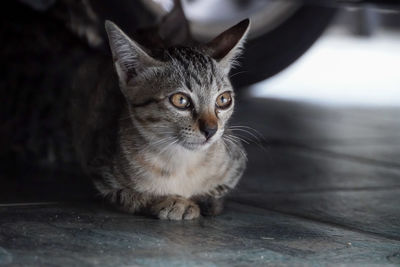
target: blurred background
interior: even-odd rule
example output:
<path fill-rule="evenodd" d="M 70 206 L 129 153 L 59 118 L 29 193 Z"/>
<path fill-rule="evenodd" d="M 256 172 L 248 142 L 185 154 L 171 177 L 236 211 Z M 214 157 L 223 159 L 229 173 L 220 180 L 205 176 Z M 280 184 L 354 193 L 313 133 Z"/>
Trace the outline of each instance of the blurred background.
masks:
<path fill-rule="evenodd" d="M 0 263 L 21 266 L 237 266 L 326 266 L 335 265 L 384 266 L 400 265 L 400 0 L 183 0 L 182 5 L 187 21 L 178 7 L 180 2 L 169 0 L 15 0 L 1 2 L 0 23 Z M 236 127 L 235 135 L 243 139 L 248 156 L 248 166 L 237 188 L 228 197 L 227 206 L 222 215 L 188 222 L 166 222 L 119 212 L 93 200 L 95 194 L 88 178 L 82 174 L 72 147 L 68 113 L 70 98 L 69 92 L 76 74 L 85 62 L 104 57 L 112 64 L 104 30 L 104 19 L 112 20 L 148 50 L 160 44 L 140 38 L 144 30 L 166 30 L 165 40 L 173 42 L 186 35 L 190 26 L 193 37 L 203 43 L 247 16 L 251 18 L 252 26 L 239 67 L 229 73 L 237 94 L 234 117 L 230 123 Z"/>
<path fill-rule="evenodd" d="M 250 90 L 251 94 L 255 96 L 311 102 L 315 104 L 326 105 L 371 106 L 400 106 L 400 77 L 398 67 L 400 60 L 400 18 L 396 10 L 380 9 L 375 6 L 367 5 L 360 8 L 348 7 L 339 10 L 335 18 L 318 40 L 299 60 L 286 69 L 270 79 L 254 84 Z"/>

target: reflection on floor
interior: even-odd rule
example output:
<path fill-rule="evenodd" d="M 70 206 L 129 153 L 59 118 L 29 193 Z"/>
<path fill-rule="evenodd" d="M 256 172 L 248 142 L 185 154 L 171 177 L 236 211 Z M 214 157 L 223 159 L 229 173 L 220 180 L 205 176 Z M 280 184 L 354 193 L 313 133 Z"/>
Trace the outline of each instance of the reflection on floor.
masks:
<path fill-rule="evenodd" d="M 64 177 L 49 186 L 44 182 L 39 185 L 29 184 L 30 200 L 42 203 L 20 204 L 10 204 L 10 199 L 18 203 L 18 194 L 3 188 L 1 198 L 5 204 L 0 205 L 0 264 L 73 266 L 98 264 L 103 266 L 136 265 L 194 266 L 199 265 L 254 265 L 277 264 L 290 266 L 294 264 L 318 265 L 323 264 L 400 264 L 400 108 L 378 109 L 326 108 L 292 102 L 261 99 L 241 99 L 233 125 L 246 125 L 258 130 L 264 136 L 259 140 L 246 145 L 249 155 L 249 167 L 238 189 L 229 199 L 225 213 L 217 218 L 202 218 L 196 221 L 180 222 L 161 221 L 119 213 L 89 199 L 78 178 Z M 250 130 L 254 136 L 248 134 L 247 138 L 255 138 L 259 133 Z M 57 193 L 45 194 L 55 187 Z"/>

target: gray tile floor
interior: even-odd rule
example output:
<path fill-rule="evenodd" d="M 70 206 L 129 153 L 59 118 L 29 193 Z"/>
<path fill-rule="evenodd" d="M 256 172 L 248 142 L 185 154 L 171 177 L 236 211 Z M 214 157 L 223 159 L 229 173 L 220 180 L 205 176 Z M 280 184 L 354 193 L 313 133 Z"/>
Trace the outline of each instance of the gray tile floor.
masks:
<path fill-rule="evenodd" d="M 249 156 L 249 166 L 239 187 L 230 197 L 224 214 L 218 217 L 181 222 L 160 221 L 143 217 L 120 213 L 97 201 L 91 200 L 78 184 L 68 185 L 68 179 L 60 179 L 60 184 L 54 186 L 61 192 L 46 197 L 46 187 L 38 189 L 33 184 L 29 199 L 43 202 L 30 204 L 13 204 L 9 202 L 18 203 L 18 192 L 8 191 L 9 198 L 0 205 L 0 264 L 22 266 L 30 265 L 77 266 L 119 266 L 123 265 L 184 266 L 263 265 L 267 264 L 292 266 L 296 264 L 307 265 L 348 264 L 400 265 L 400 108 L 359 109 L 347 108 L 327 108 L 291 102 L 242 98 L 233 124 L 251 126 L 263 134 L 262 146 L 252 143 L 246 146 Z M 75 188 L 74 194 L 68 194 Z"/>

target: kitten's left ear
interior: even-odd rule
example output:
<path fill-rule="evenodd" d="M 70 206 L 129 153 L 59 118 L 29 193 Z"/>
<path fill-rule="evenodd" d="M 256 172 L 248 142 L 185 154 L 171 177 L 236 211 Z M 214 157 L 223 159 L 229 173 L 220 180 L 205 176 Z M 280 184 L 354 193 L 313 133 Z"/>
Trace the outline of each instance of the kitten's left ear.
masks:
<path fill-rule="evenodd" d="M 234 59 L 240 54 L 243 47 L 243 44 L 249 30 L 250 23 L 250 19 L 245 19 L 222 33 L 205 45 L 205 47 L 211 57 L 218 61 L 227 74 L 236 60 Z"/>
<path fill-rule="evenodd" d="M 117 73 L 119 77 L 121 83 L 124 85 L 128 84 L 137 74 L 143 71 L 147 68 L 160 66 L 162 63 L 153 58 L 148 54 L 134 41 L 127 36 L 120 28 L 110 21 L 106 21 L 105 26 L 108 37 L 111 50 Z"/>

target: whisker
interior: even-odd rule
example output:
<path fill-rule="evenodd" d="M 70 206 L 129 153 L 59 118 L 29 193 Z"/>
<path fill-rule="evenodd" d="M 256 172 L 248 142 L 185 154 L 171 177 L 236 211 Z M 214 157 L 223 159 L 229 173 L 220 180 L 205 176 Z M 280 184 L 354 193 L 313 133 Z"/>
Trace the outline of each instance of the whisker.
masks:
<path fill-rule="evenodd" d="M 251 141 L 264 151 L 266 151 L 265 143 L 267 143 L 267 141 L 264 135 L 262 134 L 257 130 L 249 126 L 241 125 L 234 125 L 227 128 L 233 132 L 235 131 L 244 132 L 256 140 L 253 140 L 250 138 L 248 136 L 246 140 L 247 140 Z M 246 137 L 243 136 L 237 133 L 234 133 L 244 138 L 246 138 Z"/>
<path fill-rule="evenodd" d="M 231 78 L 232 78 L 236 76 L 237 75 L 242 74 L 247 72 L 249 71 L 239 71 L 241 72 L 237 72 L 233 74 L 230 76 L 228 77 Z"/>
<path fill-rule="evenodd" d="M 178 142 L 179 141 L 176 137 L 175 141 L 172 142 L 167 145 L 162 149 L 160 151 L 156 156 L 157 157 L 159 156 L 164 152 L 170 147 Z"/>
<path fill-rule="evenodd" d="M 230 128 L 230 130 L 235 131 L 245 132 L 246 133 L 253 137 L 259 142 L 260 142 L 260 138 L 254 134 L 249 131 L 244 129 L 241 129 L 237 128 L 239 129 L 234 129 Z"/>
<path fill-rule="evenodd" d="M 227 140 L 223 138 L 222 137 L 222 142 L 224 146 L 228 153 L 229 154 L 230 154 L 231 156 L 232 152 L 230 148 L 226 143 Z"/>
<path fill-rule="evenodd" d="M 170 140 L 175 138 L 173 137 L 165 137 L 167 138 L 163 138 L 153 143 L 149 143 L 149 145 L 154 146 L 164 142 L 167 140 Z"/>
<path fill-rule="evenodd" d="M 238 137 L 240 137 L 256 145 L 264 151 L 266 151 L 265 148 L 264 143 L 261 142 L 257 140 L 253 140 L 248 137 L 249 136 L 245 136 L 238 134 L 235 135 Z"/>
<path fill-rule="evenodd" d="M 224 141 L 228 141 L 231 145 L 236 146 L 236 147 L 239 146 L 238 141 L 233 140 L 235 139 L 230 139 L 230 137 L 226 136 L 224 136 L 223 139 Z M 242 157 L 245 157 L 243 158 L 247 159 L 247 155 L 246 154 L 242 149 L 238 149 L 238 150 Z M 228 148 L 228 149 L 232 155 L 232 153 L 233 153 L 231 149 Z M 230 147 L 227 145 L 226 143 L 226 147 Z"/>
<path fill-rule="evenodd" d="M 230 126 L 229 129 L 236 128 L 244 128 L 250 130 L 251 130 L 256 134 L 262 139 L 265 139 L 264 135 L 257 130 L 249 126 L 241 125 L 232 125 L 234 126 Z"/>
<path fill-rule="evenodd" d="M 248 142 L 251 140 L 247 140 L 241 136 L 242 137 L 235 135 L 229 135 L 230 137 L 241 141 L 247 144 L 251 144 Z"/>

